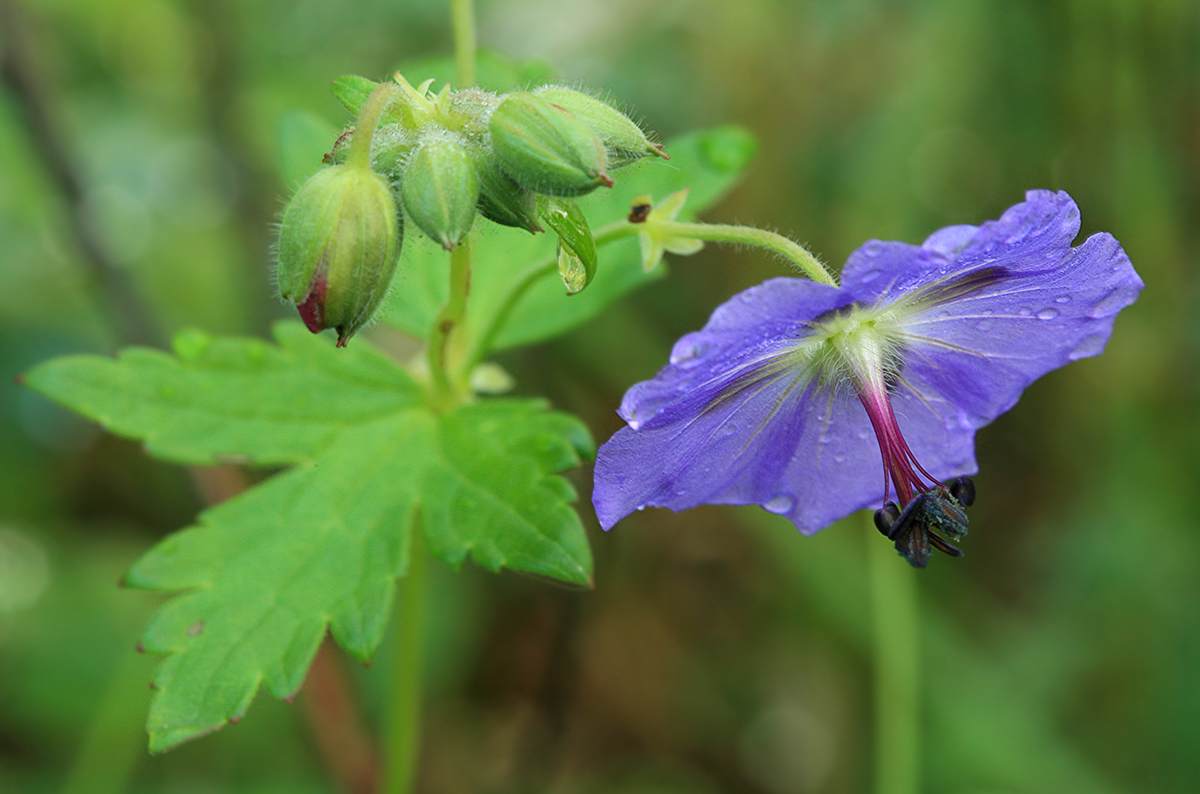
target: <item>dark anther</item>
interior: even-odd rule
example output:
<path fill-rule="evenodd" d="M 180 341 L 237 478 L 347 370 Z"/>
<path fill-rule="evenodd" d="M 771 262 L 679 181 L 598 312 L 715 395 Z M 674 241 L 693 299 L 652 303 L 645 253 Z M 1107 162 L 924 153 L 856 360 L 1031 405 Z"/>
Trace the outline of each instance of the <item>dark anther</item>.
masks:
<path fill-rule="evenodd" d="M 960 549 L 949 543 L 934 533 L 930 532 L 928 536 L 929 543 L 938 550 L 952 557 L 960 557 L 964 554 Z"/>
<path fill-rule="evenodd" d="M 965 507 L 969 507 L 973 505 L 976 497 L 975 487 L 973 481 L 970 477 L 963 476 L 954 479 L 950 482 L 948 487 L 950 495 L 961 505 Z"/>
<path fill-rule="evenodd" d="M 937 486 L 930 490 L 916 495 L 897 513 L 896 505 L 889 503 L 875 514 L 875 524 L 889 539 L 894 541 L 897 551 L 915 567 L 924 568 L 935 550 L 954 557 L 961 557 L 963 553 L 946 538 L 957 540 L 968 534 L 968 518 L 963 508 L 974 501 L 974 486 L 970 478 L 960 477 L 951 482 L 949 486 Z"/>
<path fill-rule="evenodd" d="M 875 512 L 874 517 L 874 521 L 877 528 L 885 537 L 891 538 L 891 530 L 899 516 L 899 510 L 896 504 L 892 502 L 888 502 L 880 509 Z"/>
<path fill-rule="evenodd" d="M 628 222 L 633 223 L 640 223 L 645 221 L 649 216 L 652 206 L 649 202 L 641 202 L 633 205 L 628 217 Z"/>

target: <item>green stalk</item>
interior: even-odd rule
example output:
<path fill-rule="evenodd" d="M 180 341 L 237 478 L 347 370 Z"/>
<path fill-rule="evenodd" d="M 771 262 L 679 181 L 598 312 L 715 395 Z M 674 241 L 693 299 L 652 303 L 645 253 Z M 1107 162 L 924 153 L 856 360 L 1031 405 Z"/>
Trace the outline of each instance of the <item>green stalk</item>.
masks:
<path fill-rule="evenodd" d="M 365 102 L 356 121 L 347 156 L 347 166 L 367 170 L 371 169 L 370 153 L 371 143 L 380 118 L 388 105 L 402 93 L 400 87 L 391 82 L 382 82 L 374 89 Z"/>
<path fill-rule="evenodd" d="M 790 239 L 776 233 L 751 227 L 718 224 L 686 223 L 670 221 L 658 221 L 659 228 L 669 231 L 673 235 L 708 241 L 748 245 L 767 249 L 786 258 L 812 280 L 836 287 L 836 281 L 826 268 L 809 251 Z M 514 280 L 496 312 L 485 325 L 485 329 L 471 349 L 465 363 L 469 369 L 477 366 L 490 351 L 497 336 L 507 322 L 512 312 L 531 287 L 543 278 L 557 274 L 557 258 L 551 257 L 528 267 Z M 640 233 L 641 225 L 622 220 L 600 229 L 593 235 L 597 248 L 617 240 Z"/>
<path fill-rule="evenodd" d="M 794 241 L 780 234 L 752 227 L 721 224 L 710 224 L 667 221 L 659 221 L 658 227 L 674 236 L 717 242 L 747 245 L 767 249 L 787 259 L 813 281 L 837 287 L 836 281 L 822 263 L 806 249 Z"/>
<path fill-rule="evenodd" d="M 471 365 L 464 364 L 461 346 L 466 342 L 462 330 L 465 321 L 471 278 L 471 263 L 470 238 L 462 240 L 450 253 L 449 295 L 446 303 L 435 320 L 431 333 L 427 354 L 431 376 L 439 397 L 444 402 L 455 402 L 465 399 Z"/>
<path fill-rule="evenodd" d="M 896 554 L 891 544 L 881 541 L 870 513 L 864 513 L 867 517 L 869 570 L 874 632 L 874 794 L 916 794 L 919 789 L 920 718 L 919 625 L 917 582 L 918 573 Z"/>
<path fill-rule="evenodd" d="M 452 0 L 451 7 L 457 84 L 460 89 L 473 86 L 476 80 L 475 73 L 476 41 L 473 4 L 472 0 Z"/>
<path fill-rule="evenodd" d="M 386 708 L 386 738 L 384 760 L 386 771 L 383 791 L 387 794 L 409 794 L 414 790 L 420 735 L 420 699 L 424 604 L 427 587 L 428 556 L 423 537 L 423 531 L 419 519 L 413 524 L 408 573 L 399 586 L 396 625 L 393 631 L 391 692 Z"/>

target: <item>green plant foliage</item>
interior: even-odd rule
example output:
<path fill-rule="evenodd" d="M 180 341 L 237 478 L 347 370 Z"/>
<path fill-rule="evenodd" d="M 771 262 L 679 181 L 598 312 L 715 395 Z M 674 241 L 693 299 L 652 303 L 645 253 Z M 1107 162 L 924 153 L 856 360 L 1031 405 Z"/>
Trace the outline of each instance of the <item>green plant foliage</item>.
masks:
<path fill-rule="evenodd" d="M 646 193 L 659 198 L 689 187 L 689 202 L 679 218 L 689 220 L 716 202 L 730 189 L 754 157 L 756 146 L 752 137 L 739 127 L 723 127 L 679 136 L 665 145 L 671 161 L 645 161 L 616 172 L 615 186 L 578 200 L 593 233 L 626 217 L 634 197 Z M 568 296 L 559 279 L 543 279 L 518 303 L 494 343 L 499 348 L 510 348 L 547 340 L 595 317 L 623 295 L 663 276 L 661 267 L 644 273 L 636 241 L 629 239 L 599 249 L 596 277 L 583 292 Z M 555 259 L 556 235 L 535 235 L 486 223 L 473 262 L 472 314 L 489 319 L 498 311 L 508 284 L 519 274 Z M 439 247 L 415 237 L 402 253 L 393 292 L 384 303 L 380 319 L 411 336 L 424 339 L 447 296 L 445 253 Z"/>
<path fill-rule="evenodd" d="M 569 294 L 573 295 L 583 290 L 594 278 L 597 266 L 597 253 L 592 232 L 583 213 L 573 201 L 549 197 L 544 197 L 541 217 L 558 236 L 560 247 L 570 260 L 579 264 L 572 272 L 563 272 L 563 255 L 559 259 L 560 276 Z"/>
<path fill-rule="evenodd" d="M 152 750 L 161 751 L 242 717 L 261 683 L 276 697 L 294 696 L 327 629 L 351 654 L 366 662 L 381 642 L 396 579 L 406 573 L 414 528 L 419 526 L 433 554 L 456 567 L 468 557 L 491 571 L 506 567 L 581 585 L 590 585 L 592 562 L 569 483 L 552 473 L 577 465 L 593 446 L 582 423 L 532 400 L 494 400 L 437 412 L 428 405 L 421 384 L 366 344 L 338 351 L 296 323 L 282 323 L 275 328 L 276 346 L 254 339 L 212 339 L 193 331 L 176 338 L 176 356 L 134 347 L 115 360 L 94 356 L 65 357 L 39 365 L 26 378 L 27 385 L 127 437 L 142 439 L 152 454 L 175 462 L 205 464 L 234 459 L 257 464 L 296 464 L 293 468 L 202 514 L 197 525 L 168 537 L 133 566 L 125 581 L 135 587 L 182 594 L 165 603 L 142 638 L 145 650 L 170 655 L 154 676 L 156 693 L 148 720 Z"/>

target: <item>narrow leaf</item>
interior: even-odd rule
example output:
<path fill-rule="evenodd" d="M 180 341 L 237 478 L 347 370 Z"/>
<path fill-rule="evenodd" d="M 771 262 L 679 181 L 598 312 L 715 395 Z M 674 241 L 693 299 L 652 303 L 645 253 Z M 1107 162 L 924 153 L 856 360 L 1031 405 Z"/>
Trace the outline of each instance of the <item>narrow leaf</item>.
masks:
<path fill-rule="evenodd" d="M 595 277 L 597 266 L 597 254 L 594 239 L 586 218 L 575 201 L 545 196 L 541 203 L 540 217 L 559 236 L 559 272 L 570 296 L 584 289 Z"/>

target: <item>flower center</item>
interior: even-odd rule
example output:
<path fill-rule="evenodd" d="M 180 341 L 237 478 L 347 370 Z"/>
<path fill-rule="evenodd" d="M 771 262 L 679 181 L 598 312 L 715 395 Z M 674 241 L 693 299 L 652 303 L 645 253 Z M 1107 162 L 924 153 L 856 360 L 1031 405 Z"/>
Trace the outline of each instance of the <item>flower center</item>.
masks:
<path fill-rule="evenodd" d="M 884 506 L 875 514 L 875 523 L 882 533 L 895 542 L 897 550 L 916 567 L 924 567 L 934 548 L 955 557 L 962 553 L 942 536 L 959 539 L 967 533 L 968 519 L 963 509 L 974 502 L 974 484 L 968 477 L 959 477 L 945 486 L 920 465 L 904 438 L 891 403 L 889 384 L 896 383 L 902 351 L 896 313 L 855 306 L 824 321 L 820 332 L 827 351 L 835 358 L 839 374 L 850 379 L 869 418 L 880 448 L 884 473 Z M 889 501 L 894 488 L 897 502 Z"/>

